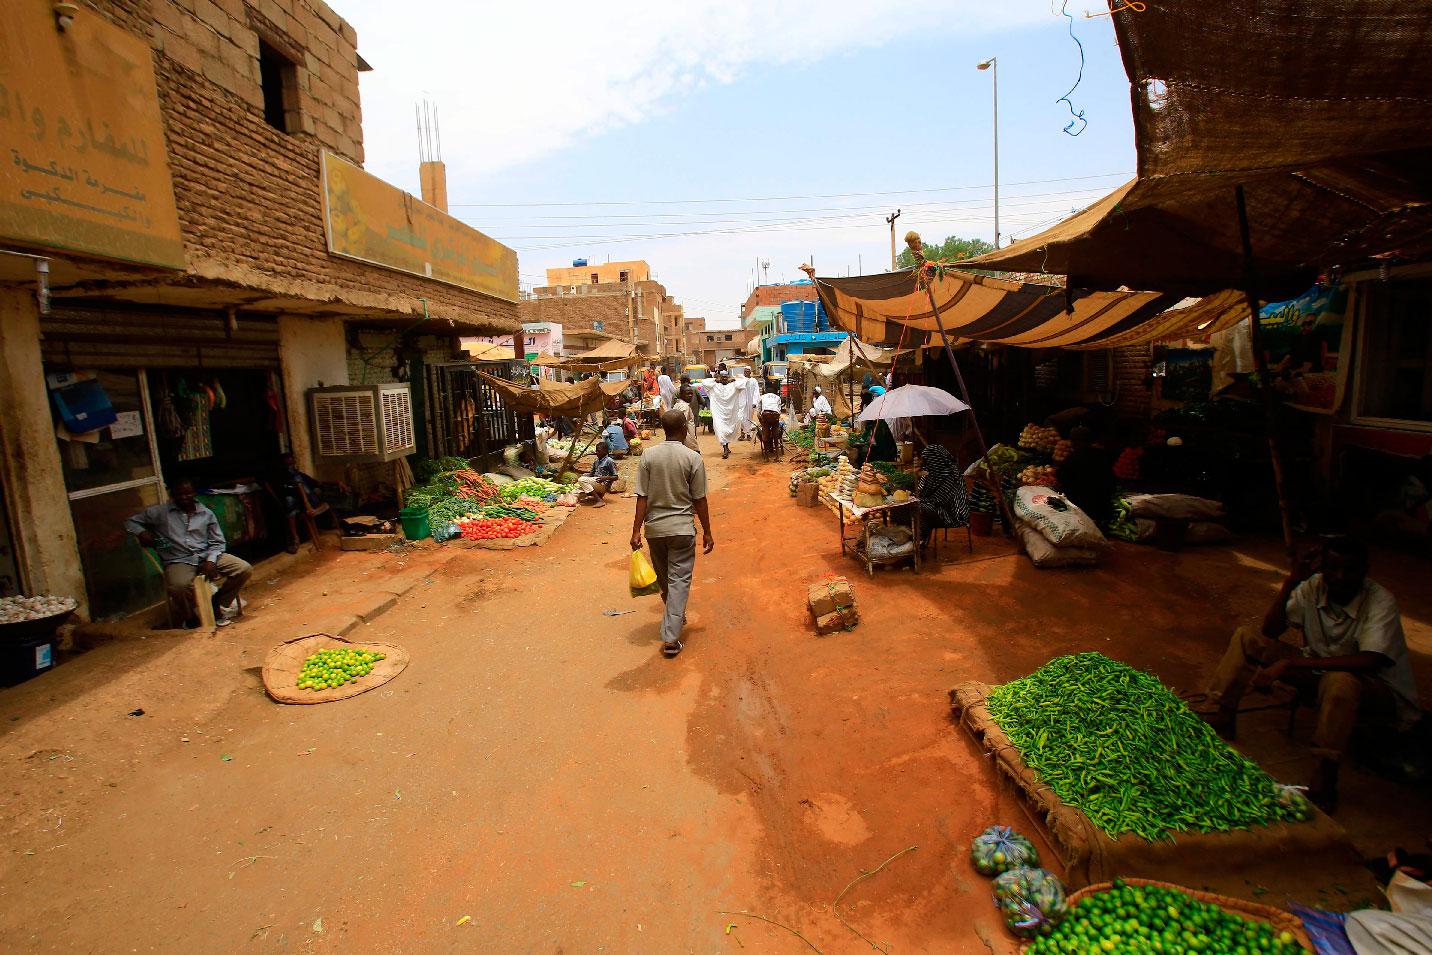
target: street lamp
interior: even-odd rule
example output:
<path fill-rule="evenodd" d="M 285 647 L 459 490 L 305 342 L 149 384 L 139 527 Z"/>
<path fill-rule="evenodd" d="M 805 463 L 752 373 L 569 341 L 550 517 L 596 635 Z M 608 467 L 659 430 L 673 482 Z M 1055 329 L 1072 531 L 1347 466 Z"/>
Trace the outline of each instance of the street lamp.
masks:
<path fill-rule="evenodd" d="M 978 70 L 991 70 L 993 81 L 993 117 L 994 133 L 993 137 L 994 151 L 994 245 L 997 250 L 1000 246 L 999 207 L 999 157 L 998 134 L 998 89 L 997 60 L 994 56 L 976 65 Z"/>

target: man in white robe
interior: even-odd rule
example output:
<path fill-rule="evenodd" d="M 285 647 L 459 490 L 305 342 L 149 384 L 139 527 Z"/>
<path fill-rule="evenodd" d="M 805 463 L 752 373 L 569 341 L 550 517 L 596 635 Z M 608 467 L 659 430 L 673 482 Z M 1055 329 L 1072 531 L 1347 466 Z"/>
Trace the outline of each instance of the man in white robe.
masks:
<path fill-rule="evenodd" d="M 730 441 L 741 432 L 740 410 L 744 388 L 732 380 L 728 371 L 722 371 L 716 383 L 709 390 L 710 409 L 716 438 L 721 446 L 723 459 L 730 457 Z"/>
<path fill-rule="evenodd" d="M 813 398 L 811 406 L 808 410 L 805 419 L 808 424 L 814 422 L 817 416 L 821 414 L 832 416 L 832 407 L 820 387 L 814 387 L 813 392 Z"/>
<path fill-rule="evenodd" d="M 760 389 L 753 377 L 747 377 L 745 367 L 738 366 L 735 381 L 738 391 L 739 434 L 740 440 L 748 440 L 754 431 L 753 418 L 754 405 Z"/>
<path fill-rule="evenodd" d="M 662 403 L 662 411 L 671 410 L 676 399 L 677 390 L 672 378 L 668 374 L 662 373 L 658 379 L 658 387 Z"/>

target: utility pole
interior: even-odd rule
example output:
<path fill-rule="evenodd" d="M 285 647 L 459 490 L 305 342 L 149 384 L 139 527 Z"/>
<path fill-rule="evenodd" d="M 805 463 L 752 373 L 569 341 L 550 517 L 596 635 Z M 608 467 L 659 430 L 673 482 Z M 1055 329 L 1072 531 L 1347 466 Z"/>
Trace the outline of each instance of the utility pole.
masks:
<path fill-rule="evenodd" d="M 902 213 L 898 208 L 894 213 L 885 218 L 890 227 L 891 261 L 891 272 L 896 271 L 897 267 L 896 262 L 896 253 L 895 222 Z"/>
<path fill-rule="evenodd" d="M 994 243 L 995 249 L 1000 249 L 999 198 L 999 156 L 998 133 L 998 85 L 997 58 L 993 57 L 977 66 L 980 71 L 988 69 L 992 72 L 993 96 L 993 139 L 994 161 Z"/>

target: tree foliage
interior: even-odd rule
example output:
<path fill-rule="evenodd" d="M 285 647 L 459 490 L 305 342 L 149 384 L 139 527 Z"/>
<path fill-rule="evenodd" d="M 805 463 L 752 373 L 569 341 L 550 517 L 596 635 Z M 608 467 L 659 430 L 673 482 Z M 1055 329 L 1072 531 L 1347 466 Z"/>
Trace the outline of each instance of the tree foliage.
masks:
<path fill-rule="evenodd" d="M 974 257 L 994 250 L 993 244 L 981 239 L 949 236 L 940 244 L 925 243 L 925 257 L 930 260 L 957 261 Z M 899 268 L 910 268 L 916 264 L 913 254 L 907 248 L 898 255 L 897 262 Z"/>

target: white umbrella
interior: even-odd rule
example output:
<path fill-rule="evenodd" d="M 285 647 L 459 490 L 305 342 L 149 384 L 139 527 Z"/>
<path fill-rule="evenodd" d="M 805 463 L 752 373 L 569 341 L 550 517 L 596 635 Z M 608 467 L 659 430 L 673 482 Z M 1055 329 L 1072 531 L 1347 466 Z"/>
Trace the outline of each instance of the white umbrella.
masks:
<path fill-rule="evenodd" d="M 969 405 L 944 390 L 932 387 L 915 385 L 905 385 L 889 391 L 873 400 L 861 413 L 858 420 L 864 422 L 926 416 L 948 415 L 971 409 Z"/>

